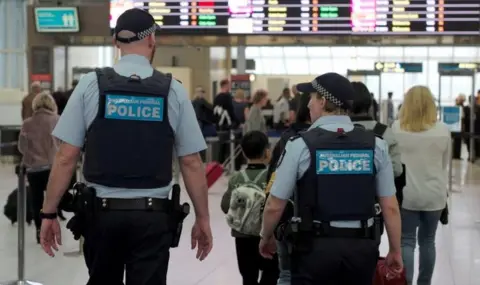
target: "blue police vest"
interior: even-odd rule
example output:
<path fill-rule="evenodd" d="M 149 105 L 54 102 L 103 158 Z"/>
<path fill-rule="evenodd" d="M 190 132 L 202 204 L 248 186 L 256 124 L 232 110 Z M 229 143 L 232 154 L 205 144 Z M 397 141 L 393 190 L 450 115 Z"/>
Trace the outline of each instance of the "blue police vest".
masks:
<path fill-rule="evenodd" d="M 168 186 L 172 179 L 172 155 L 174 143 L 174 133 L 169 123 L 168 116 L 168 95 L 172 78 L 170 74 L 165 75 L 155 70 L 150 78 L 142 79 L 135 75 L 128 77 L 120 76 L 111 68 L 96 69 L 99 89 L 99 106 L 98 113 L 87 131 L 85 149 L 84 176 L 87 181 L 109 187 L 117 187 L 135 189 L 144 189 Z"/>
<path fill-rule="evenodd" d="M 341 129 L 336 132 L 332 132 L 319 128 L 312 129 L 299 135 L 304 139 L 311 156 L 311 164 L 309 168 L 298 182 L 298 196 L 296 200 L 299 213 L 303 220 L 315 220 L 324 222 L 337 221 L 365 221 L 375 216 L 376 186 L 374 158 L 375 142 L 375 135 L 371 132 L 356 127 L 350 132 L 345 132 Z"/>

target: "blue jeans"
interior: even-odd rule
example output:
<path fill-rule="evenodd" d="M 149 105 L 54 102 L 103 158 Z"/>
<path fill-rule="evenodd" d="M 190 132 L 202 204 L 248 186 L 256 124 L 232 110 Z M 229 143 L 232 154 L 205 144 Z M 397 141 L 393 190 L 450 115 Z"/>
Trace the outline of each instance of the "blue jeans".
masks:
<path fill-rule="evenodd" d="M 402 209 L 401 211 L 402 225 L 402 237 L 401 242 L 402 250 L 402 254 L 408 285 L 413 284 L 414 266 L 414 255 L 417 239 L 417 227 L 418 229 L 419 261 L 419 273 L 417 283 L 417 285 L 431 285 L 431 281 L 435 265 L 436 253 L 435 242 L 436 232 L 440 217 L 442 211 L 413 211 Z"/>
<path fill-rule="evenodd" d="M 277 250 L 279 262 L 279 267 L 280 271 L 278 280 L 277 285 L 290 285 L 291 281 L 290 262 L 290 257 L 287 243 L 282 241 L 277 241 Z"/>

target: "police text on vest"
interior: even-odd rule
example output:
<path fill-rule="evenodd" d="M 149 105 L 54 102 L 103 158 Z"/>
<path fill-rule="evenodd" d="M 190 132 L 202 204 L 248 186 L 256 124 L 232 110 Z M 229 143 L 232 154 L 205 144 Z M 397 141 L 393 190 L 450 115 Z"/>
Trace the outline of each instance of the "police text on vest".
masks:
<path fill-rule="evenodd" d="M 163 121 L 164 103 L 164 99 L 159 97 L 147 97 L 131 96 L 108 94 L 106 95 L 105 110 L 105 118 L 111 119 L 124 120 L 151 121 Z"/>
<path fill-rule="evenodd" d="M 374 150 L 316 150 L 316 171 L 317 175 L 352 174 L 373 174 L 374 164 Z"/>

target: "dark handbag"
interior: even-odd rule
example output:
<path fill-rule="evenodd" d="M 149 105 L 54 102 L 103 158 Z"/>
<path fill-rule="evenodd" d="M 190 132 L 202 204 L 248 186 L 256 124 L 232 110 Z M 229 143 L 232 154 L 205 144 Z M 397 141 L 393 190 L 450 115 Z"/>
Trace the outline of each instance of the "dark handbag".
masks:
<path fill-rule="evenodd" d="M 449 221 L 448 216 L 449 216 L 448 205 L 449 204 L 447 204 L 444 209 L 443 209 L 440 217 L 440 221 L 442 225 L 447 225 Z"/>

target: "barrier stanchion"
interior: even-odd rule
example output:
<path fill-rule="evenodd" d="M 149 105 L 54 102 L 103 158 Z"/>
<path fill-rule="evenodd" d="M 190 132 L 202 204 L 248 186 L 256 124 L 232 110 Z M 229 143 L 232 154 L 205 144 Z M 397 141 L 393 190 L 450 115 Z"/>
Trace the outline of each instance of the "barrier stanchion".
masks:
<path fill-rule="evenodd" d="M 453 190 L 453 159 L 452 155 L 449 155 L 449 165 L 448 182 L 448 189 L 449 195 Z M 453 146 L 453 143 L 452 144 Z"/>
<path fill-rule="evenodd" d="M 233 130 L 231 130 L 230 133 L 230 174 L 233 174 L 235 171 L 235 161 L 236 157 L 235 148 L 235 135 Z"/>
<path fill-rule="evenodd" d="M 206 140 L 205 138 L 207 145 L 206 153 L 206 157 L 205 159 L 207 163 L 212 162 L 213 160 L 213 144 L 219 141 L 218 137 L 206 137 Z"/>
<path fill-rule="evenodd" d="M 18 236 L 18 257 L 17 280 L 13 281 L 6 282 L 0 283 L 4 285 L 43 285 L 37 282 L 25 280 L 25 235 L 26 211 L 27 203 L 26 199 L 25 170 L 24 166 L 20 165 L 18 173 L 18 184 L 17 207 Z"/>

